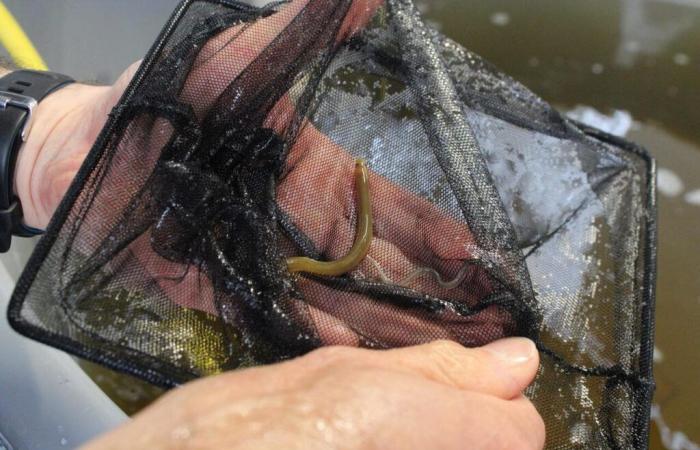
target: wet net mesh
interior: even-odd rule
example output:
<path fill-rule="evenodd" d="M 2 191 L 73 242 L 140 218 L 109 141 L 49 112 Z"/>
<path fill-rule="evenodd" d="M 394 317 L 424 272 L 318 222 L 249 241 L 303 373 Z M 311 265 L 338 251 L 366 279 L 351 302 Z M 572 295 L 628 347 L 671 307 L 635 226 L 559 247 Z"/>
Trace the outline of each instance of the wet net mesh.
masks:
<path fill-rule="evenodd" d="M 538 377 L 527 393 L 546 420 L 548 448 L 645 448 L 651 391 L 652 318 L 655 250 L 653 161 L 638 147 L 567 120 L 525 88 L 467 50 L 423 24 L 409 0 L 298 0 L 255 8 L 232 0 L 182 2 L 152 49 L 88 157 L 18 285 L 10 309 L 11 324 L 26 335 L 157 384 L 170 386 L 211 373 L 291 358 L 331 343 L 382 349 L 448 338 L 473 347 L 513 334 L 533 338 L 543 355 Z M 369 252 L 354 269 L 336 276 L 289 272 L 285 259 L 299 255 L 326 261 L 341 259 L 353 245 L 360 207 L 354 175 L 356 158 L 366 160 L 374 228 Z"/>

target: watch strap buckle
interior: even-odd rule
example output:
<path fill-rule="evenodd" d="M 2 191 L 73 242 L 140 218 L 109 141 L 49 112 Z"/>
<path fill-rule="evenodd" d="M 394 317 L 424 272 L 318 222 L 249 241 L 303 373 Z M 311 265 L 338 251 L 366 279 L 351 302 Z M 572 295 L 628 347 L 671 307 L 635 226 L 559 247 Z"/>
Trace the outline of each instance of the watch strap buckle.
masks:
<path fill-rule="evenodd" d="M 3 110 L 10 106 L 13 106 L 25 110 L 27 113 L 27 117 L 22 127 L 21 134 L 22 141 L 26 141 L 27 136 L 33 122 L 34 111 L 38 105 L 38 103 L 34 98 L 19 94 L 7 91 L 0 91 L 0 110 Z"/>

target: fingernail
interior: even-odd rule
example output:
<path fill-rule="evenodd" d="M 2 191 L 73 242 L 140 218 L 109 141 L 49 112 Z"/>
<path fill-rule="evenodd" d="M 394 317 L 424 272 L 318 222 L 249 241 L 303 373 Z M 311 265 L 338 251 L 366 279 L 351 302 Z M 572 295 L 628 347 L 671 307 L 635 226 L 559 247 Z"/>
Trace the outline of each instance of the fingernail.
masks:
<path fill-rule="evenodd" d="M 521 365 L 529 361 L 535 356 L 537 349 L 534 343 L 529 339 L 518 337 L 508 338 L 496 341 L 483 347 L 483 349 L 490 353 L 505 364 L 511 366 Z"/>

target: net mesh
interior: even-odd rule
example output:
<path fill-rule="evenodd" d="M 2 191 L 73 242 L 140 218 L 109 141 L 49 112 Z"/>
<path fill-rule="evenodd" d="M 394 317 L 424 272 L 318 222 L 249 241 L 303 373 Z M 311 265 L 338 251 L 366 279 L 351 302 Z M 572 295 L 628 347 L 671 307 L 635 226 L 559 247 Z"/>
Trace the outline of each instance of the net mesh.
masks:
<path fill-rule="evenodd" d="M 337 344 L 386 349 L 446 338 L 474 347 L 507 336 L 526 336 L 535 340 L 543 356 L 537 379 L 527 392 L 546 420 L 548 448 L 636 448 L 645 447 L 651 391 L 652 318 L 655 250 L 653 161 L 638 147 L 567 120 L 538 97 L 476 56 L 424 24 L 409 0 L 299 0 L 256 7 L 228 0 L 186 0 L 178 7 L 100 136 L 18 284 L 9 312 L 12 326 L 31 337 L 161 385 L 172 386 L 203 375 L 291 358 L 321 346 Z M 338 277 L 288 271 L 286 259 L 299 255 L 321 260 L 341 259 L 353 246 L 360 207 L 354 179 L 354 159 L 366 160 L 374 228 L 369 254 L 354 268 Z"/>

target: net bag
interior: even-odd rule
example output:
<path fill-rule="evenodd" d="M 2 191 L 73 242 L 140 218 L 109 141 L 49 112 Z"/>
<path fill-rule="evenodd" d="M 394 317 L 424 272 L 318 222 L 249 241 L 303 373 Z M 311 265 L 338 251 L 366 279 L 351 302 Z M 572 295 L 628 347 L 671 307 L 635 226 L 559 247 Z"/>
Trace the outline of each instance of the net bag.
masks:
<path fill-rule="evenodd" d="M 35 252 L 14 293 L 8 315 L 13 327 L 27 336 L 160 385 L 173 386 L 211 373 L 291 358 L 332 343 L 381 349 L 447 339 L 476 347 L 506 336 L 525 336 L 535 340 L 543 356 L 537 379 L 527 392 L 546 421 L 548 448 L 639 448 L 646 447 L 652 382 L 652 323 L 655 252 L 654 162 L 637 146 L 570 121 L 518 83 L 423 23 L 410 0 L 297 0 L 256 7 L 229 0 L 186 0 L 177 8 L 103 130 Z"/>

